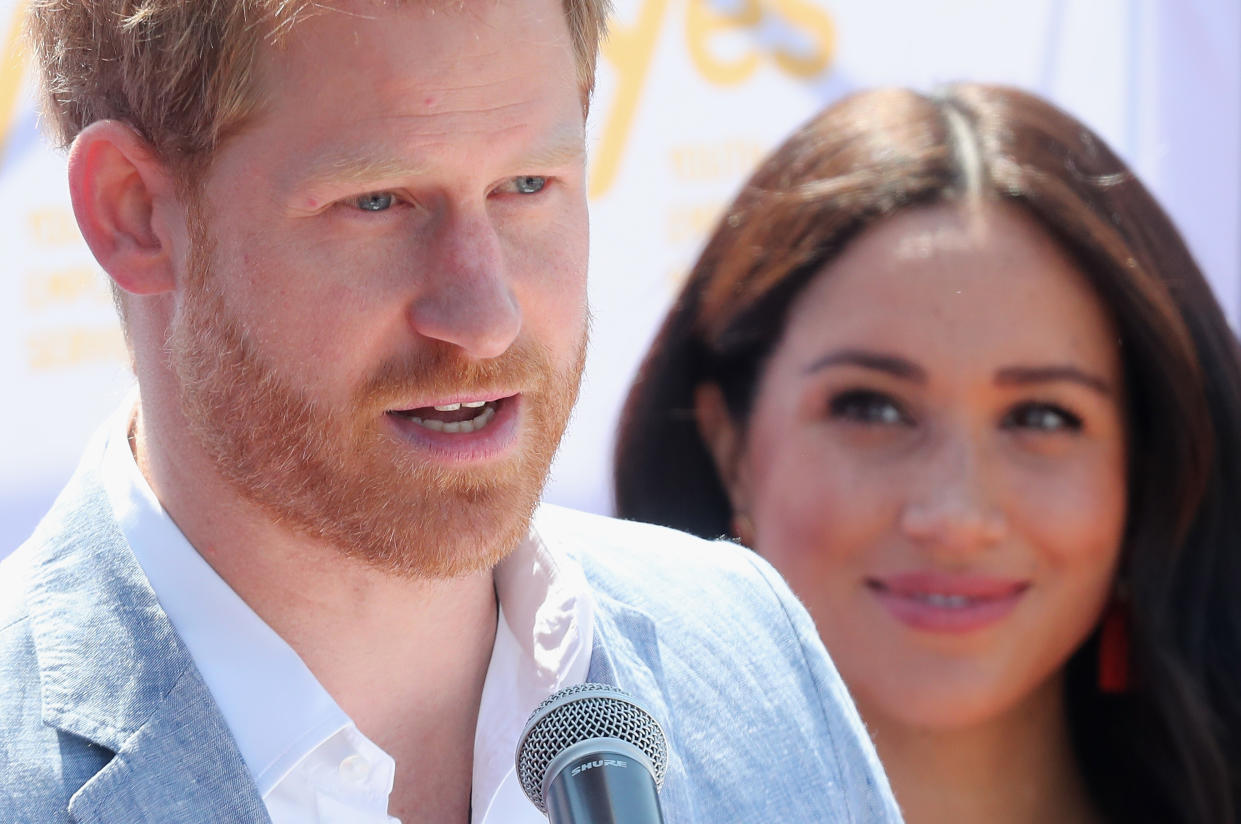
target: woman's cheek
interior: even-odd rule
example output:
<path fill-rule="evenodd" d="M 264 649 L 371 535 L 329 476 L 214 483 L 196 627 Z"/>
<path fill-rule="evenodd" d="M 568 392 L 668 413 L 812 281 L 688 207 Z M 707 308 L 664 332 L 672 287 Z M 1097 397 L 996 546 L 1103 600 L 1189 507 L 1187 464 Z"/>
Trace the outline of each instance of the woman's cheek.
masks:
<path fill-rule="evenodd" d="M 1042 548 L 1044 562 L 1052 566 L 1060 566 L 1093 563 L 1110 568 L 1118 555 L 1126 517 L 1126 497 L 1123 470 L 1106 462 L 1082 462 L 1057 473 L 1027 474 L 1016 479 L 1007 498 L 1006 515 L 1012 532 L 1024 536 L 1031 545 Z"/>
<path fill-rule="evenodd" d="M 850 573 L 845 570 L 864 567 L 890 527 L 892 502 L 897 490 L 884 483 L 873 465 L 859 467 L 849 456 L 819 444 L 791 444 L 771 453 L 764 471 L 754 477 L 757 504 L 751 516 L 755 526 L 759 551 L 801 590 L 809 586 L 830 587 L 837 583 L 824 577 Z M 808 579 L 793 582 L 794 577 Z"/>

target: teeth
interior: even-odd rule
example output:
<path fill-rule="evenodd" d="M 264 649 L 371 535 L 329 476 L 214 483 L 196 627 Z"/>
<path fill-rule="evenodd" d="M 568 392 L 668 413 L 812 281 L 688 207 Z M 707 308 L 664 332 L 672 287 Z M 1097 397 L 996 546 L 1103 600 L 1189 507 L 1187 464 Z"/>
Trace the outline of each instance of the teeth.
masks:
<path fill-rule="evenodd" d="M 919 593 L 916 597 L 932 606 L 943 608 L 962 608 L 970 605 L 972 601 L 969 597 L 962 595 L 952 595 L 937 593 Z"/>
<path fill-rule="evenodd" d="M 473 419 L 454 422 L 444 422 L 434 419 L 424 419 L 416 417 L 409 417 L 410 421 L 433 431 L 449 433 L 470 433 L 478 431 L 488 425 L 495 415 L 495 407 L 488 407 Z M 455 411 L 450 409 L 435 408 L 439 411 Z"/>
<path fill-rule="evenodd" d="M 442 405 L 438 405 L 433 407 L 436 411 L 445 412 L 449 412 L 456 411 L 463 407 L 472 409 L 477 408 L 481 408 L 485 406 L 487 401 L 481 400 L 476 401 L 469 401 L 457 403 L 453 403 Z"/>

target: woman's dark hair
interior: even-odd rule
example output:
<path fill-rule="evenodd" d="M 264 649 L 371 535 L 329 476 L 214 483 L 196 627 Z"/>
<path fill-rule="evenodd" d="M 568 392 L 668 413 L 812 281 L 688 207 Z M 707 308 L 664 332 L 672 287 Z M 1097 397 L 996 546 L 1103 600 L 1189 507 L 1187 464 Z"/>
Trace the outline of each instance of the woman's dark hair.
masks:
<path fill-rule="evenodd" d="M 791 136 L 755 173 L 720 220 L 638 374 L 623 411 L 615 459 L 617 514 L 715 537 L 729 533 L 730 504 L 694 419 L 694 389 L 705 382 L 719 385 L 732 418 L 744 430 L 760 374 L 802 289 L 866 227 L 903 209 L 978 197 L 1017 204 L 1068 250 L 1111 312 L 1121 339 L 1129 442 L 1128 515 L 1119 573 L 1129 594 L 1134 685 L 1125 695 L 1101 695 L 1096 686 L 1097 631 L 1069 661 L 1066 682 L 1069 718 L 1080 767 L 1100 808 L 1112 821 L 1237 822 L 1241 813 L 1241 351 L 1212 293 L 1172 222 L 1142 184 L 1099 138 L 1068 114 L 1029 94 L 1002 87 L 960 84 L 932 97 L 897 88 L 859 93 L 830 106 Z"/>

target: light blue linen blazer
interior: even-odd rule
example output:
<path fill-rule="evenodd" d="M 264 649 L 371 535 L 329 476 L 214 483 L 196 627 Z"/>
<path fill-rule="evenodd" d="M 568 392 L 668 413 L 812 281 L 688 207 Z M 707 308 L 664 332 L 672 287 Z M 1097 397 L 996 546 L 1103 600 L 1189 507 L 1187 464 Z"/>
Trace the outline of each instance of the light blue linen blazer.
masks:
<path fill-rule="evenodd" d="M 663 723 L 669 739 L 670 762 L 661 797 L 668 824 L 808 824 L 812 822 L 899 822 L 899 813 L 872 746 L 807 614 L 774 571 L 752 553 L 729 544 L 705 542 L 669 530 L 546 507 L 538 515 L 539 534 L 556 551 L 568 552 L 581 563 L 596 598 L 595 635 L 588 680 L 616 685 L 639 697 Z M 103 822 L 118 824 L 197 822 L 269 822 L 267 811 L 218 708 L 121 533 L 98 475 L 99 457 L 89 454 L 31 539 L 0 564 L 0 823 Z"/>

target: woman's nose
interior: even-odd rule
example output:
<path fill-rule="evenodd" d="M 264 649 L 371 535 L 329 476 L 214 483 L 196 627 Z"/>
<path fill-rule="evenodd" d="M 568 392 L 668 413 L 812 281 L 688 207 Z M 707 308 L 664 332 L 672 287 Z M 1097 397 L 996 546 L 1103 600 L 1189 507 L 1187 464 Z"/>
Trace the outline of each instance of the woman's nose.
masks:
<path fill-rule="evenodd" d="M 972 442 L 971 438 L 959 436 L 937 448 L 915 484 L 901 512 L 901 529 L 910 540 L 935 552 L 964 555 L 989 548 L 1003 541 L 1008 531 L 1007 519 L 997 500 L 997 492 L 988 476 L 985 447 Z"/>

